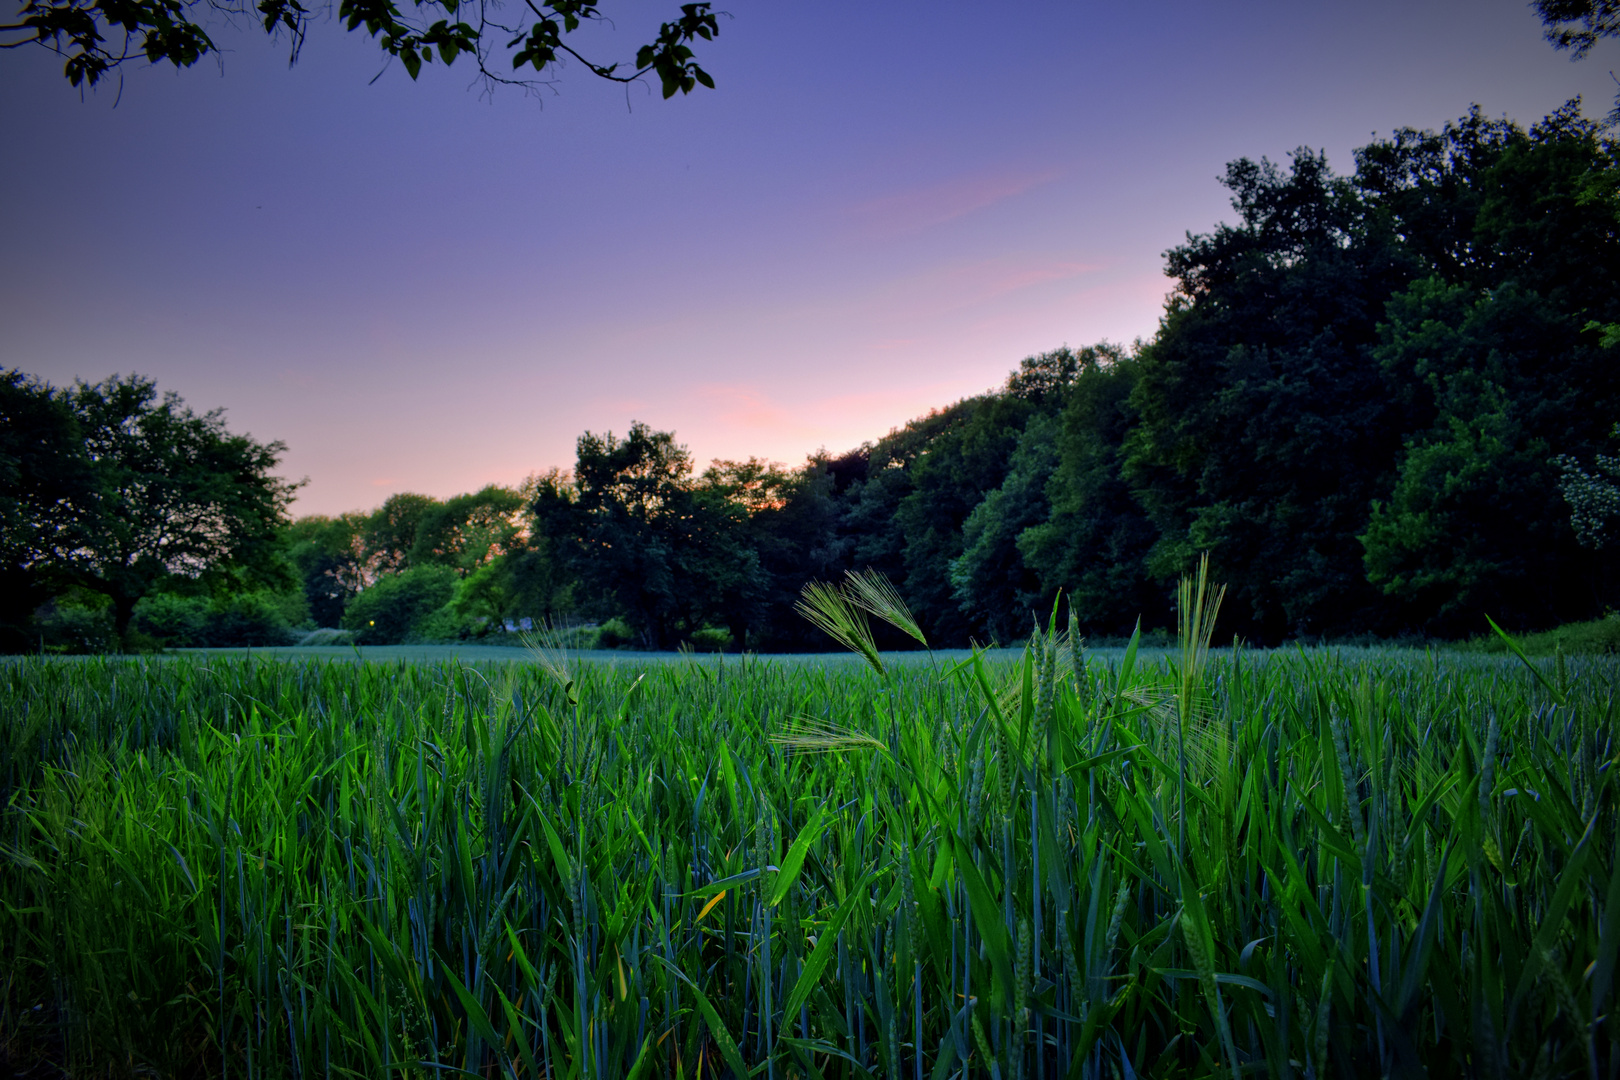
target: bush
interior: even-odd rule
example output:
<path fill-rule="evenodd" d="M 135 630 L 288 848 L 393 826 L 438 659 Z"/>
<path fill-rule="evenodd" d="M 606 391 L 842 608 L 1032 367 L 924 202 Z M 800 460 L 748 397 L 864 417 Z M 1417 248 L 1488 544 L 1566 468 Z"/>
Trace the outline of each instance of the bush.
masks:
<path fill-rule="evenodd" d="M 257 593 L 279 613 L 282 620 L 288 627 L 301 633 L 314 629 L 318 626 L 312 616 L 310 601 L 302 588 L 295 586 L 282 590 L 267 590 Z"/>
<path fill-rule="evenodd" d="M 43 652 L 59 654 L 88 654 L 117 652 L 118 644 L 109 607 L 103 603 L 97 603 L 100 597 L 70 594 L 44 605 L 36 615 L 35 624 Z"/>
<path fill-rule="evenodd" d="M 131 622 L 131 629 L 152 637 L 167 647 L 205 647 L 207 642 L 211 602 L 206 597 L 171 594 L 156 594 L 142 598 L 136 605 Z"/>
<path fill-rule="evenodd" d="M 635 644 L 636 636 L 632 628 L 620 617 L 612 617 L 598 626 L 595 647 L 601 649 L 627 648 Z"/>
<path fill-rule="evenodd" d="M 733 646 L 734 638 L 728 629 L 714 627 L 705 627 L 693 632 L 690 636 L 691 644 L 696 651 L 709 652 L 725 652 Z"/>
<path fill-rule="evenodd" d="M 457 574 L 452 568 L 440 566 L 420 566 L 379 580 L 350 601 L 343 617 L 343 627 L 355 632 L 357 643 L 362 645 L 399 644 L 405 642 L 428 617 L 450 602 L 456 590 Z"/>
<path fill-rule="evenodd" d="M 289 616 L 286 595 L 263 591 L 213 598 L 164 593 L 145 597 L 137 604 L 131 623 L 132 631 L 150 637 L 162 646 L 178 648 L 275 646 L 288 644 L 296 638 Z"/>
<path fill-rule="evenodd" d="M 231 597 L 214 605 L 209 614 L 206 643 L 211 647 L 243 647 L 285 645 L 296 639 L 282 605 L 274 594 L 255 592 Z"/>
<path fill-rule="evenodd" d="M 430 613 L 418 621 L 406 638 L 413 643 L 434 643 L 463 641 L 486 636 L 491 632 L 491 624 L 489 619 L 457 610 L 454 605 L 447 605 Z"/>
<path fill-rule="evenodd" d="M 1605 618 L 1577 623 L 1570 623 L 1547 631 L 1513 636 L 1528 655 L 1551 655 L 1559 651 L 1568 654 L 1600 654 L 1620 652 L 1620 613 L 1612 613 Z M 1492 633 L 1475 638 L 1456 647 L 1469 652 L 1503 653 L 1509 650 L 1500 637 Z"/>

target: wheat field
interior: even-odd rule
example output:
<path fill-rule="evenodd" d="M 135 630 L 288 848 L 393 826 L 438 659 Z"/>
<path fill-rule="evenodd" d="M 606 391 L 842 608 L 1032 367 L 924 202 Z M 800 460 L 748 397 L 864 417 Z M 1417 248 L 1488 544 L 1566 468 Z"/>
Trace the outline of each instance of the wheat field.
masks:
<path fill-rule="evenodd" d="M 1491 1077 L 1612 1077 L 1620 1073 L 1620 1027 L 1611 1017 L 1620 920 L 1613 744 L 1616 663 L 1600 658 L 1548 662 L 1405 651 L 1209 649 L 1218 593 L 1191 579 L 1183 588 L 1180 651 L 1151 663 L 1135 650 L 1094 658 L 1055 616 L 1013 660 L 945 658 L 895 665 L 860 636 L 870 616 L 908 625 L 870 580 L 807 592 L 805 610 L 866 663 L 822 666 L 755 659 L 605 666 L 546 651 L 532 664 L 296 662 L 224 657 L 8 661 L 0 674 L 0 1040 L 13 1070 L 55 1064 L 75 1076 L 696 1078 Z"/>

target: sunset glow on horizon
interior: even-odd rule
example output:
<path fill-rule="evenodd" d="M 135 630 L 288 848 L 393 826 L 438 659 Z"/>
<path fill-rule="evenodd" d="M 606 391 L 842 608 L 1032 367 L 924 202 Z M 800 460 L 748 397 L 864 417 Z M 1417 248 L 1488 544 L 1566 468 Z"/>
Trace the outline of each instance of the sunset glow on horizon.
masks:
<path fill-rule="evenodd" d="M 741 0 L 701 58 L 719 86 L 669 101 L 599 83 L 575 64 L 542 102 L 509 92 L 484 101 L 460 68 L 385 72 L 371 42 L 323 24 L 290 72 L 281 48 L 248 31 L 224 35 L 224 68 L 130 70 L 123 85 L 79 97 L 48 53 L 14 50 L 0 64 L 0 191 L 12 225 L 0 238 L 0 359 L 57 384 L 139 371 L 201 412 L 222 406 L 231 430 L 287 443 L 283 474 L 308 478 L 295 513 L 369 510 L 399 490 L 444 497 L 572 464 L 575 440 L 585 431 L 625 433 L 633 420 L 675 433 L 697 462 L 755 457 L 797 465 L 817 450 L 839 453 L 1002 380 L 1021 358 L 1056 348 L 1150 337 L 1168 292 L 1163 251 L 1233 216 L 1218 178 L 1229 160 L 1323 147 L 1337 172 L 1352 171 L 1351 150 L 1399 127 L 1438 128 L 1471 106 L 1530 125 L 1577 93 L 1596 117 L 1613 103 L 1613 42 L 1578 64 L 1548 46 L 1523 2 L 1168 4 L 1148 19 L 1115 5 L 1044 0 L 991 19 L 980 5 L 938 2 L 773 4 Z M 671 1 L 626 0 L 622 30 L 598 35 L 611 51 L 670 13 Z"/>

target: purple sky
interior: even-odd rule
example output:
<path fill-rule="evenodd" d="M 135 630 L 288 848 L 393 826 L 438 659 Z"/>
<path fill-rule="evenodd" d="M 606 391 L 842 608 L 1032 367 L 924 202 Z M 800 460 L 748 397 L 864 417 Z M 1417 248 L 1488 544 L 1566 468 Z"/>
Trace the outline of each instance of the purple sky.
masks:
<path fill-rule="evenodd" d="M 202 410 L 224 405 L 231 429 L 288 443 L 284 473 L 307 478 L 297 513 L 368 509 L 399 490 L 446 496 L 571 462 L 582 430 L 624 432 L 633 419 L 676 432 L 700 461 L 756 455 L 796 464 L 819 447 L 839 452 L 937 406 L 998 384 L 1022 356 L 1056 347 L 1151 335 L 1167 290 L 1162 251 L 1231 214 L 1217 177 L 1228 160 L 1322 147 L 1344 172 L 1352 149 L 1399 126 L 1438 127 L 1470 106 L 1530 123 L 1579 92 L 1594 116 L 1611 107 L 1616 50 L 1607 42 L 1578 65 L 1551 49 L 1523 0 L 1103 3 L 1051 0 L 986 5 L 937 0 L 725 0 L 721 37 L 699 55 L 719 87 L 671 101 L 602 84 L 574 66 L 545 100 L 470 90 L 471 68 L 433 66 L 413 85 L 397 64 L 368 86 L 382 59 L 369 40 L 323 24 L 290 71 L 282 48 L 250 32 L 219 34 L 225 65 L 139 70 L 82 102 L 40 50 L 0 53 L 0 362 L 61 383 L 140 371 Z M 678 0 L 624 0 L 598 47 L 621 58 Z"/>

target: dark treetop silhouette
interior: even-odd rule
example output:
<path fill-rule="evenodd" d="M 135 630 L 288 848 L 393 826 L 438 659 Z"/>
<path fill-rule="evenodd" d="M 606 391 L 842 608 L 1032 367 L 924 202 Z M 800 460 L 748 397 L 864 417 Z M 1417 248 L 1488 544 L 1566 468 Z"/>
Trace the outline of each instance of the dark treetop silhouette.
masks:
<path fill-rule="evenodd" d="M 536 76 L 551 76 L 566 57 L 576 60 L 598 77 L 624 83 L 656 74 L 665 98 L 701 85 L 713 88 L 712 78 L 695 62 L 691 42 L 711 39 L 718 32 L 717 17 L 707 2 L 683 4 L 677 17 L 662 24 L 653 40 L 639 46 L 633 63 L 592 61 L 564 40 L 584 25 L 609 21 L 598 0 L 555 0 L 503 6 L 490 0 L 417 0 L 404 11 L 391 0 L 341 0 L 336 14 L 347 30 L 366 29 L 386 56 L 398 58 L 412 79 L 436 56 L 447 66 L 463 54 L 471 56 L 486 84 L 535 85 L 517 74 L 530 67 Z M 65 56 L 64 74 L 73 85 L 93 85 L 128 60 L 139 58 L 186 67 L 218 49 L 204 20 L 252 19 L 271 37 L 284 37 L 294 63 L 313 20 L 331 4 L 308 7 L 296 0 L 52 0 L 25 0 L 16 21 L 0 25 L 0 49 L 36 45 Z M 511 61 L 504 69 L 495 61 L 505 52 Z"/>

